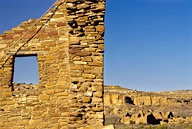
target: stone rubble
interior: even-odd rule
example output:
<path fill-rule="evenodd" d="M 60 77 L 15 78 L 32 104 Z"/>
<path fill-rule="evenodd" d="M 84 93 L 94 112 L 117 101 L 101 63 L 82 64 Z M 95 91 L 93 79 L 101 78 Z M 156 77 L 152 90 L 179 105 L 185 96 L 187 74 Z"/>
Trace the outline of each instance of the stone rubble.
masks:
<path fill-rule="evenodd" d="M 154 124 L 152 125 L 161 124 L 174 124 L 187 123 L 185 124 L 189 123 L 192 123 L 192 117 L 174 117 L 173 113 L 172 112 L 168 112 L 164 114 L 163 112 L 149 112 L 151 111 L 144 113 L 144 112 L 140 110 L 139 113 L 133 114 L 131 115 L 128 113 L 122 117 L 119 121 L 122 123 L 127 124 Z"/>

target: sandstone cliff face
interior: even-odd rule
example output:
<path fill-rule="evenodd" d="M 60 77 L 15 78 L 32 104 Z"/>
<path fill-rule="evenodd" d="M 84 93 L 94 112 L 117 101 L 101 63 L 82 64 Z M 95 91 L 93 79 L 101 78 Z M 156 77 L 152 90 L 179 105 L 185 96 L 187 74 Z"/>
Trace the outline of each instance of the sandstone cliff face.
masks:
<path fill-rule="evenodd" d="M 182 103 L 192 103 L 192 91 L 188 91 L 191 93 L 185 94 L 181 94 L 180 96 L 176 93 L 180 91 L 178 91 L 172 92 L 174 91 L 166 92 L 146 92 L 131 90 L 123 88 L 116 86 L 107 87 L 106 85 L 105 89 L 104 100 L 105 105 L 109 105 L 113 104 L 117 105 L 126 104 L 126 103 L 136 105 L 166 105 Z M 177 94 L 177 96 L 173 95 L 176 94 Z M 181 90 L 180 92 L 182 92 Z"/>

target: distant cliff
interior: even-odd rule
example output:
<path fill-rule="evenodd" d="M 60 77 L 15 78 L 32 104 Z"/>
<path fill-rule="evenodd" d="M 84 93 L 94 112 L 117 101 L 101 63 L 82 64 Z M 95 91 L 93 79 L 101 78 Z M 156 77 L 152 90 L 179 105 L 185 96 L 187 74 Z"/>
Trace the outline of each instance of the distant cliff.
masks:
<path fill-rule="evenodd" d="M 105 92 L 104 97 L 104 101 L 105 105 L 109 105 L 113 104 L 117 105 L 118 104 L 125 104 L 127 103 L 135 105 L 163 105 L 181 103 L 192 103 L 192 90 L 171 91 L 161 92 L 147 92 L 139 91 L 123 88 L 119 86 L 105 86 L 104 91 Z"/>

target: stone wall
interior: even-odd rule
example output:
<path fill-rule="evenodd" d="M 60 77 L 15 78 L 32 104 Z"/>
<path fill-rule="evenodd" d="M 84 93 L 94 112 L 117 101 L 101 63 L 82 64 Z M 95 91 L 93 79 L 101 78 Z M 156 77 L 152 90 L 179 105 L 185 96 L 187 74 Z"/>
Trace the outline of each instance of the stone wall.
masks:
<path fill-rule="evenodd" d="M 10 31 L 5 31 L 0 37 L 0 63 L 0 128 L 4 129 L 19 128 L 24 128 L 28 129 L 35 128 L 75 128 L 85 127 L 96 128 L 100 128 L 103 124 L 103 64 L 104 42 L 104 24 L 105 4 L 105 0 L 62 0 L 55 3 L 55 7 L 41 19 L 31 19 L 14 28 Z M 22 93 L 15 88 L 13 84 L 14 60 L 15 56 L 30 56 L 32 55 L 37 56 L 39 73 L 39 84 L 32 90 L 34 91 L 30 93 L 26 91 Z M 13 45 L 18 39 L 19 41 L 17 44 Z M 21 88 L 22 91 L 26 88 Z"/>

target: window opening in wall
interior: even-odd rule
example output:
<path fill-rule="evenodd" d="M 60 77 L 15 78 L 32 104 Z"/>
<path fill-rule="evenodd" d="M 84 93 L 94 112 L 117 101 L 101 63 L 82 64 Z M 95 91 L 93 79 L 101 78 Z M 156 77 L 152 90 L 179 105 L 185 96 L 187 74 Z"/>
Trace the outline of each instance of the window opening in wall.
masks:
<path fill-rule="evenodd" d="M 38 84 L 39 82 L 39 77 L 38 66 L 37 55 L 32 55 L 34 56 L 17 56 L 14 58 L 15 62 L 14 65 L 13 82 L 15 83 L 19 83 L 34 84 Z"/>

